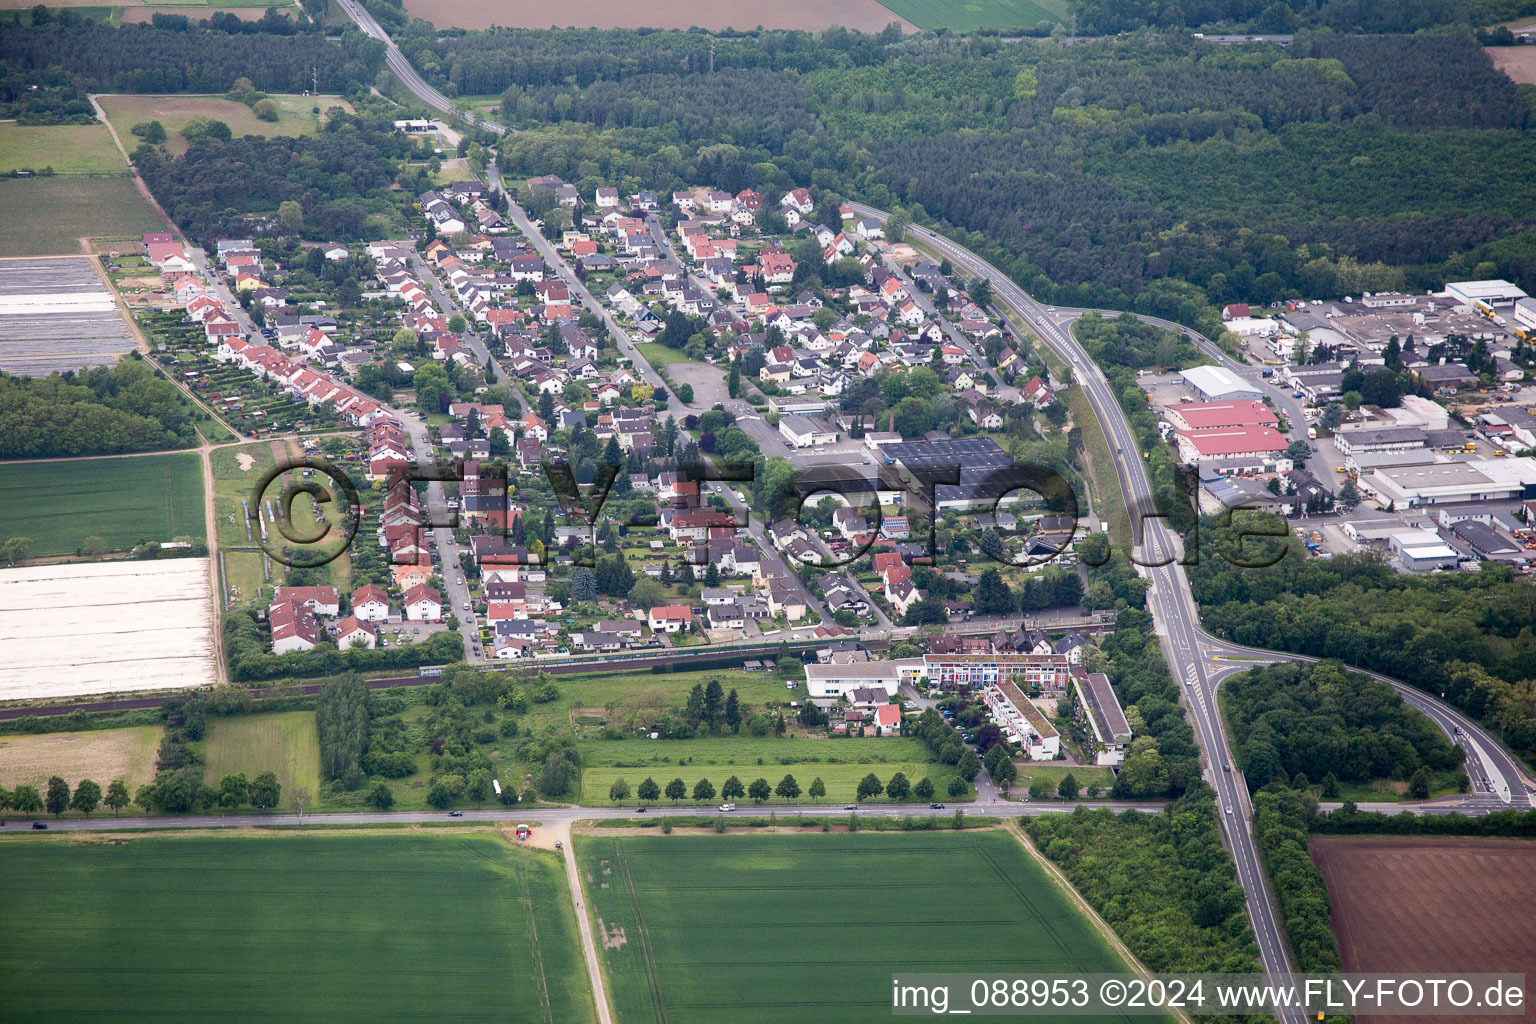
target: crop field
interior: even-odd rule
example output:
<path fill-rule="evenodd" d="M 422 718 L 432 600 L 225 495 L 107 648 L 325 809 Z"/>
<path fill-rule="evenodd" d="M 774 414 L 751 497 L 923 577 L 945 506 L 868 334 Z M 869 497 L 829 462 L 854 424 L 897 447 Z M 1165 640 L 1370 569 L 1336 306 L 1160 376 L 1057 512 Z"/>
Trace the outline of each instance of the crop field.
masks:
<path fill-rule="evenodd" d="M 495 1019 L 512 1022 L 589 1022 L 595 1017 L 565 878 L 553 854 L 512 848 L 506 840 L 484 834 L 284 834 L 259 836 L 127 837 L 116 843 L 25 838 L 0 842 L 0 897 L 8 923 L 0 939 L 0 993 L 8 1020 L 154 1020 L 160 1022 L 263 1019 L 296 1022 L 481 1021 L 493 1006 Z M 89 983 L 61 983 L 58 966 L 67 963 L 89 966 Z"/>
<path fill-rule="evenodd" d="M 1528 46 L 1506 46 L 1504 47 L 1490 47 L 1485 49 L 1495 66 L 1516 83 L 1527 84 L 1536 84 L 1536 50 Z"/>
<path fill-rule="evenodd" d="M 914 786 L 925 775 L 933 781 L 938 799 L 948 801 L 947 788 L 956 771 L 953 767 L 930 761 L 921 742 L 914 738 L 892 737 L 834 740 L 781 739 L 738 736 L 689 740 L 582 743 L 582 802 L 595 805 L 608 802 L 608 791 L 615 779 L 624 778 L 632 791 L 649 775 L 663 788 L 674 778 L 681 777 L 690 790 L 700 778 L 710 779 L 717 791 L 728 776 L 737 775 L 745 786 L 760 776 L 776 786 L 786 773 L 794 776 L 802 791 L 800 803 L 853 803 L 858 782 L 872 772 L 884 783 L 900 770 Z M 805 793 L 814 778 L 820 777 L 827 788 L 827 797 L 812 801 Z M 776 795 L 771 802 L 783 802 Z"/>
<path fill-rule="evenodd" d="M 1042 21 L 1062 23 L 1068 14 L 1066 0 L 950 0 L 882 0 L 884 5 L 903 19 L 922 29 L 946 28 L 957 33 L 986 29 L 997 30 L 1032 28 Z"/>
<path fill-rule="evenodd" d="M 439 29 L 452 26 L 473 29 L 493 27 L 548 28 L 552 27 L 688 29 L 694 27 L 715 31 L 731 28 L 746 30 L 750 28 L 820 30 L 834 25 L 874 32 L 901 18 L 875 0 L 834 0 L 817 4 L 814 0 L 792 0 L 766 5 L 740 0 L 723 0 L 705 5 L 681 5 L 665 0 L 632 0 L 618 5 L 600 0 L 576 0 L 556 6 L 534 0 L 407 0 L 406 11 L 413 17 L 432 21 Z M 914 26 L 904 23 L 903 28 L 910 31 Z"/>
<path fill-rule="evenodd" d="M 0 174 L 18 170 L 39 170 L 51 166 L 56 175 L 123 174 L 129 169 L 105 124 L 44 126 L 23 125 L 13 122 L 0 122 Z"/>
<path fill-rule="evenodd" d="M 101 536 L 110 552 L 130 549 L 142 540 L 169 541 L 178 536 L 205 537 L 201 466 L 195 453 L 0 465 L 0 522 L 5 523 L 6 535 L 31 537 L 34 556 L 73 554 L 89 536 Z"/>
<path fill-rule="evenodd" d="M 1092 972 L 1126 969 L 1093 927 L 1008 831 L 928 832 L 578 837 L 576 850 L 619 1021 L 682 1024 L 887 1020 L 891 1015 L 890 976 L 897 971 Z"/>
<path fill-rule="evenodd" d="M 1530 941 L 1531 923 L 1536 920 L 1536 842 L 1493 839 L 1330 837 L 1316 837 L 1310 845 L 1314 861 L 1325 878 L 1332 909 L 1332 923 L 1345 972 L 1536 972 L 1536 945 Z M 1489 1016 L 1442 1018 L 1459 1021 L 1509 1019 Z M 1414 1021 L 1442 1020 L 1415 1016 Z"/>
<path fill-rule="evenodd" d="M 263 770 L 274 771 L 282 788 L 281 807 L 293 809 L 293 789 L 297 784 L 307 788 L 312 806 L 318 800 L 320 780 L 318 738 L 314 714 L 311 710 L 210 718 L 206 743 L 207 756 L 204 777 L 206 782 L 216 786 L 225 775 L 243 772 L 249 780 Z"/>
<path fill-rule="evenodd" d="M 131 178 L 127 174 L 113 177 L 44 177 L 0 179 L 0 208 L 7 212 L 0 220 L 0 256 L 52 255 L 82 252 L 81 238 L 128 237 L 167 229 L 167 224 L 137 190 Z"/>
<path fill-rule="evenodd" d="M 283 135 L 292 136 L 318 133 L 322 112 L 335 105 L 351 111 L 350 103 L 338 96 L 326 95 L 306 96 L 287 94 L 270 95 L 279 108 L 278 121 L 262 121 L 244 104 L 217 96 L 114 94 L 99 96 L 99 101 L 123 143 L 131 149 L 136 142 L 130 131 L 134 124 L 158 119 L 168 132 L 167 150 L 173 154 L 184 153 L 188 145 L 179 132 L 195 116 L 205 116 L 226 122 L 235 136 L 254 135 L 268 137 Z"/>
<path fill-rule="evenodd" d="M 73 786 L 83 779 L 92 779 L 105 788 L 115 778 L 125 778 L 130 794 L 154 777 L 154 762 L 162 731 L 161 726 L 138 726 L 103 730 L 0 736 L 0 784 L 12 790 L 19 784 L 34 785 L 42 791 L 48 778 L 57 774 Z"/>

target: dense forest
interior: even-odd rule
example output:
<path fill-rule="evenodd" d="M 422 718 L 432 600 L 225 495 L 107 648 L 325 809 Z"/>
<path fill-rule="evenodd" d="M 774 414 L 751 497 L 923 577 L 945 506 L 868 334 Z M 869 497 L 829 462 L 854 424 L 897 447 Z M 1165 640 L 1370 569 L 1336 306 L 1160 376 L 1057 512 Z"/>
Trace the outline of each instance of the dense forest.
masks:
<path fill-rule="evenodd" d="M 1309 558 L 1294 545 L 1290 554 L 1264 569 L 1241 568 L 1220 557 L 1205 557 L 1187 570 L 1206 630 L 1240 643 L 1336 659 L 1346 664 L 1381 672 L 1438 695 L 1497 730 L 1509 747 L 1524 758 L 1536 757 L 1536 588 L 1515 577 L 1509 567 L 1486 562 L 1473 574 L 1415 576 L 1398 573 L 1381 558 L 1368 554 L 1322 559 Z M 1203 527 L 1204 534 L 1219 546 L 1220 533 Z"/>
<path fill-rule="evenodd" d="M 1258 970 L 1258 954 L 1231 858 L 1223 847 L 1217 825 L 1218 809 L 1211 788 L 1197 780 L 1188 794 L 1168 805 L 1161 814 L 1079 809 L 1071 815 L 1046 815 L 1024 819 L 1024 829 L 1045 855 L 1057 864 L 1075 887 L 1151 972 L 1250 972 Z"/>
<path fill-rule="evenodd" d="M 322 237 L 345 242 L 367 237 L 370 214 L 391 214 L 396 208 L 389 189 L 394 182 L 393 162 L 410 155 L 417 142 L 394 132 L 387 111 L 350 115 L 333 108 L 320 137 L 244 137 L 226 141 L 203 137 L 178 158 L 152 146 L 140 146 L 133 156 L 137 169 L 162 206 L 190 235 L 201 239 L 248 230 L 247 214 L 273 212 L 285 201 L 300 203 L 305 228 Z"/>
<path fill-rule="evenodd" d="M 113 367 L 100 367 L 73 373 L 37 378 L 9 376 L 0 371 L 0 459 L 8 459 L 117 454 L 189 447 L 198 443 L 192 421 L 194 410 L 177 387 L 162 376 L 147 362 L 129 357 Z"/>
<path fill-rule="evenodd" d="M 1331 928 L 1331 905 L 1323 876 L 1314 864 L 1308 848 L 1309 819 L 1317 810 L 1309 795 L 1275 785 L 1253 795 L 1253 833 L 1274 889 L 1286 935 L 1296 959 L 1299 972 L 1337 972 L 1341 965 L 1337 944 Z"/>
<path fill-rule="evenodd" d="M 1536 142 L 1526 131 L 1536 90 L 1513 86 L 1466 33 L 1411 36 L 1301 34 L 1291 46 L 1218 47 L 1186 36 L 1148 34 L 1078 45 L 925 35 L 881 43 L 877 37 L 839 35 L 840 46 L 815 47 L 792 32 L 717 39 L 713 74 L 699 68 L 711 38 L 697 33 L 594 33 L 500 31 L 434 36 L 419 30 L 407 52 L 445 92 L 502 92 L 502 117 L 523 130 L 501 147 L 515 173 L 557 173 L 586 189 L 602 183 L 667 190 L 694 184 L 777 191 L 810 183 L 821 197 L 855 197 L 931 220 L 994 261 L 1044 301 L 1134 309 L 1214 331 L 1220 304 L 1438 286 L 1448 279 L 1499 274 L 1536 285 L 1536 233 L 1526 225 L 1536 183 L 1524 170 L 1536 155 Z"/>
<path fill-rule="evenodd" d="M 1536 4 L 1529 0 L 1177 0 L 1071 0 L 1069 7 L 1079 30 L 1088 33 L 1119 33 L 1150 26 L 1166 28 L 1200 27 L 1215 31 L 1223 30 L 1262 33 L 1288 33 L 1304 27 L 1324 28 L 1343 33 L 1408 33 L 1440 26 L 1486 25 L 1536 13 Z"/>
<path fill-rule="evenodd" d="M 226 31 L 194 25 L 181 18 L 178 29 L 137 23 L 113 28 L 98 22 L 70 18 L 24 28 L 11 23 L 0 24 L 0 61 L 12 76 L 58 68 L 71 75 L 78 87 L 90 92 L 159 93 L 171 92 L 225 93 L 240 77 L 248 78 L 260 91 L 277 93 L 310 91 L 317 75 L 321 93 L 350 93 L 367 87 L 384 63 L 384 44 L 351 30 L 336 41 L 316 32 Z"/>
<path fill-rule="evenodd" d="M 1236 755 L 1250 788 L 1256 790 L 1274 781 L 1289 783 L 1298 776 L 1321 781 L 1331 774 L 1340 781 L 1364 782 L 1379 779 L 1406 780 L 1422 766 L 1437 772 L 1456 768 L 1463 756 L 1428 719 L 1410 707 L 1390 686 L 1365 676 L 1346 672 L 1336 661 L 1317 664 L 1283 664 L 1257 669 L 1234 677 L 1223 685 L 1220 704 L 1233 733 Z"/>

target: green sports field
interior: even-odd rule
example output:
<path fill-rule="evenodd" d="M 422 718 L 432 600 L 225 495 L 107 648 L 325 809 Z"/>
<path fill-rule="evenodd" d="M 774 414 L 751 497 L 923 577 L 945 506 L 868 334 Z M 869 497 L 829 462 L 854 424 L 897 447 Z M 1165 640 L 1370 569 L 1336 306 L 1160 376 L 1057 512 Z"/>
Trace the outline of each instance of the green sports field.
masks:
<path fill-rule="evenodd" d="M 141 540 L 169 541 L 178 536 L 205 539 L 201 464 L 195 453 L 14 464 L 0 465 L 0 519 L 6 536 L 31 537 L 34 556 L 73 554 L 90 535 L 101 536 L 109 551 L 129 550 Z"/>
<path fill-rule="evenodd" d="M 236 1021 L 333 1022 L 429 1021 L 585 1022 L 595 1017 L 566 881 L 553 854 L 512 848 L 504 839 L 479 833 L 427 836 L 332 833 L 251 837 L 134 837 L 119 845 L 28 837 L 0 842 L 0 905 L 5 906 L 6 927 L 0 931 L 0 1018 L 21 1021 Z"/>
<path fill-rule="evenodd" d="M 600 928 L 611 998 L 620 1022 L 682 1024 L 884 1021 L 890 1018 L 891 976 L 898 972 L 1083 972 L 1127 969 L 1094 928 L 1008 832 L 1001 830 L 940 832 L 603 836 L 578 836 L 576 848 L 595 928 Z"/>
<path fill-rule="evenodd" d="M 1067 6 L 1064 0 L 935 0 L 881 0 L 882 5 L 901 17 L 923 29 L 945 28 L 957 32 L 1032 28 L 1042 21 L 1062 23 L 1066 20 Z"/>

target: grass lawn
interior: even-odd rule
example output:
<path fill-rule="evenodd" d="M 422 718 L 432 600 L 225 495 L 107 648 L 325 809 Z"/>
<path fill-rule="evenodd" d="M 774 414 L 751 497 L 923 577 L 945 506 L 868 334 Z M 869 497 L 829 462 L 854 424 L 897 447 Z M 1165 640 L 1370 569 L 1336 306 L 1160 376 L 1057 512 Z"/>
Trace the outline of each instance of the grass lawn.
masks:
<path fill-rule="evenodd" d="M 206 743 L 205 782 L 216 786 L 225 775 L 243 772 L 249 780 L 265 769 L 273 771 L 282 787 L 282 807 L 292 810 L 292 789 L 299 784 L 309 790 L 311 807 L 318 800 L 320 781 L 318 739 L 314 714 L 310 710 L 210 718 Z"/>
<path fill-rule="evenodd" d="M 583 835 L 575 841 L 589 908 L 603 937 L 602 951 L 617 1018 L 627 1024 L 650 1021 L 678 1024 L 838 1021 L 842 1024 L 890 1019 L 890 975 L 904 969 L 938 972 L 1107 972 L 1127 969 L 1091 924 L 1010 833 L 1001 829 L 957 833 L 937 832 L 603 836 Z M 879 899 L 851 879 L 870 879 Z"/>
<path fill-rule="evenodd" d="M 1065 775 L 1072 774 L 1084 791 L 1091 784 L 1097 783 L 1107 791 L 1114 781 L 1114 774 L 1108 767 L 1094 766 L 1079 766 L 1052 764 L 1036 764 L 1021 762 L 1018 766 L 1018 777 L 1013 784 L 1012 791 L 1015 796 L 1022 796 L 1027 792 L 1031 782 L 1038 780 L 1046 782 L 1054 793 L 1056 787 Z"/>
<path fill-rule="evenodd" d="M 0 220 L 0 257 L 34 255 L 56 255 L 82 252 L 80 238 L 135 236 L 147 232 L 167 230 L 167 224 L 142 197 L 127 174 L 116 177 L 84 178 L 49 177 L 43 178 L 0 179 L 0 208 L 7 212 Z"/>
<path fill-rule="evenodd" d="M 174 155 L 185 152 L 188 144 L 179 132 L 194 116 L 206 116 L 227 122 L 235 136 L 255 135 L 264 137 L 310 135 L 318 133 L 321 119 L 313 110 L 317 106 L 322 113 L 331 106 L 340 106 L 351 112 L 350 104 L 339 96 L 276 94 L 270 96 L 279 107 L 279 116 L 276 122 L 261 121 L 245 104 L 215 96 L 116 94 L 99 96 L 99 101 L 123 143 L 131 149 L 137 140 L 129 133 L 134 124 L 158 119 L 170 135 L 166 149 Z"/>
<path fill-rule="evenodd" d="M 1412 800 L 1408 793 L 1408 782 L 1385 779 L 1378 779 L 1368 782 L 1339 782 L 1339 797 L 1319 799 L 1336 799 L 1361 803 L 1399 802 Z M 1433 772 L 1429 796 L 1433 798 L 1453 795 L 1458 792 L 1455 780 L 1455 772 Z M 1313 788 L 1320 789 L 1320 781 L 1311 781 Z"/>
<path fill-rule="evenodd" d="M 493 1005 L 498 1020 L 584 1022 L 595 1017 L 566 882 L 553 854 L 514 848 L 500 836 L 481 834 L 353 834 L 339 832 L 257 836 L 134 836 L 125 845 L 57 840 L 0 842 L 0 900 L 7 909 L 7 926 L 0 940 L 0 974 L 7 1018 L 19 1020 L 279 1020 L 297 1022 L 484 1020 Z M 58 964 L 90 964 L 89 983 L 61 983 Z"/>
<path fill-rule="evenodd" d="M 103 538 L 109 551 L 128 550 L 141 540 L 168 541 L 178 536 L 205 537 L 201 467 L 198 455 L 190 453 L 44 463 L 18 463 L 0 467 L 0 519 L 8 536 L 31 537 L 35 556 L 73 554 L 89 535 Z"/>
<path fill-rule="evenodd" d="M 211 454 L 211 463 L 214 480 L 215 512 L 219 541 L 226 545 L 243 545 L 259 543 L 259 536 L 253 530 L 251 538 L 247 538 L 243 500 L 249 500 L 256 482 L 275 465 L 269 442 L 257 442 L 218 449 Z"/>
<path fill-rule="evenodd" d="M 728 776 L 737 775 L 745 786 L 760 776 L 776 786 L 786 774 L 792 774 L 802 789 L 799 803 L 854 802 L 858 782 L 872 771 L 883 783 L 900 770 L 913 785 L 926 775 L 934 782 L 938 800 L 950 800 L 946 789 L 956 769 L 931 761 L 919 739 L 898 737 L 828 740 L 762 738 L 736 736 L 687 740 L 648 740 L 602 741 L 581 744 L 582 770 L 582 802 L 591 805 L 608 804 L 608 790 L 619 777 L 629 782 L 632 803 L 634 790 L 648 775 L 664 788 L 668 782 L 681 776 L 690 790 L 700 778 L 708 778 L 718 791 Z M 804 792 L 818 776 L 827 788 L 827 797 L 812 801 Z"/>
<path fill-rule="evenodd" d="M 922 29 L 947 28 L 958 33 L 983 29 L 999 29 L 1032 28 L 1041 21 L 1063 23 L 1067 15 L 1066 0 L 926 0 L 881 0 L 882 5 Z"/>
<path fill-rule="evenodd" d="M 161 726 L 138 726 L 103 730 L 0 736 L 0 784 L 11 790 L 22 784 L 32 785 L 43 791 L 49 777 L 59 775 L 73 787 L 82 779 L 93 779 L 105 790 L 111 780 L 124 778 L 130 794 L 153 778 L 155 757 L 162 732 Z"/>
<path fill-rule="evenodd" d="M 0 126 L 0 174 L 19 169 L 39 170 L 51 166 L 57 175 L 124 174 L 129 168 L 113 142 L 107 126 L 100 123 L 84 125 L 36 126 L 4 122 Z"/>
<path fill-rule="evenodd" d="M 264 575 L 262 552 L 257 551 L 235 550 L 222 550 L 227 583 L 231 586 L 230 596 L 235 604 L 249 603 L 258 598 L 263 587 L 267 585 Z"/>
<path fill-rule="evenodd" d="M 679 363 L 693 362 L 686 353 L 658 343 L 640 343 L 635 346 L 640 353 L 653 368 L 660 370 L 672 364 Z"/>

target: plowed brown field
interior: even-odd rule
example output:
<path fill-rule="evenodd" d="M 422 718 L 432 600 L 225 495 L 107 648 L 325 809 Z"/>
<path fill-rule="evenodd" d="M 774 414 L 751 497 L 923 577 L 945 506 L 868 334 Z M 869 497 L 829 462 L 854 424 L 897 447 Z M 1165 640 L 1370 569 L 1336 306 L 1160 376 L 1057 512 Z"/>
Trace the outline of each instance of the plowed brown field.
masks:
<path fill-rule="evenodd" d="M 1332 906 L 1332 922 L 1345 972 L 1443 973 L 1448 972 L 1521 972 L 1536 976 L 1536 842 L 1491 839 L 1481 840 L 1369 837 L 1322 837 L 1312 840 L 1311 853 L 1325 879 Z M 1520 1018 L 1492 1016 L 1368 1017 L 1372 1024 L 1400 1021 L 1404 1024 L 1507 1022 Z"/>

